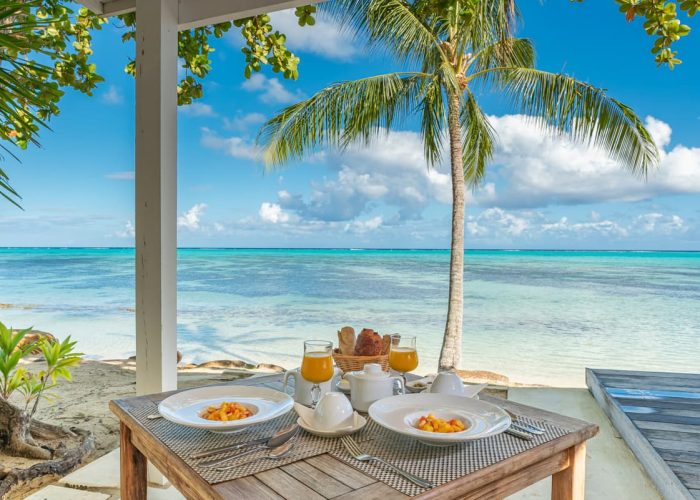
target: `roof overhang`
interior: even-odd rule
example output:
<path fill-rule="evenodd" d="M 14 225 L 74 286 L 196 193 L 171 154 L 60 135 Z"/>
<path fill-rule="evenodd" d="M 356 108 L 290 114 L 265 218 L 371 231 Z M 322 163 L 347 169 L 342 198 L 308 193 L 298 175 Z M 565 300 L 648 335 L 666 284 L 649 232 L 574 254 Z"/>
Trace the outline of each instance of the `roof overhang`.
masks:
<path fill-rule="evenodd" d="M 286 9 L 309 4 L 309 0 L 288 0 L 284 1 L 274 0 L 179 0 L 179 9 L 178 24 L 180 30 L 190 29 L 213 24 L 252 16 L 258 14 Z M 136 0 L 78 0 L 78 2 L 97 14 L 107 17 L 134 12 L 136 7 Z"/>

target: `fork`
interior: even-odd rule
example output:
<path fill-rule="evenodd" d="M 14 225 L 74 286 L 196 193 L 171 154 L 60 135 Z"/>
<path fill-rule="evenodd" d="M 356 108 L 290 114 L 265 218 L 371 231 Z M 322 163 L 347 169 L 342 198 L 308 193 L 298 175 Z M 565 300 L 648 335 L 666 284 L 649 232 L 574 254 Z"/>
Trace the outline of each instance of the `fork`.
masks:
<path fill-rule="evenodd" d="M 430 488 L 434 487 L 434 484 L 428 481 L 414 475 L 378 457 L 363 453 L 358 444 L 349 436 L 343 436 L 340 438 L 344 447 L 353 458 L 359 461 L 376 461 L 383 464 L 391 469 L 401 476 L 422 488 Z"/>
<path fill-rule="evenodd" d="M 503 409 L 511 418 L 513 426 L 521 430 L 537 435 L 541 435 L 546 432 L 544 429 L 520 420 L 520 416 L 511 411 L 507 409 Z"/>

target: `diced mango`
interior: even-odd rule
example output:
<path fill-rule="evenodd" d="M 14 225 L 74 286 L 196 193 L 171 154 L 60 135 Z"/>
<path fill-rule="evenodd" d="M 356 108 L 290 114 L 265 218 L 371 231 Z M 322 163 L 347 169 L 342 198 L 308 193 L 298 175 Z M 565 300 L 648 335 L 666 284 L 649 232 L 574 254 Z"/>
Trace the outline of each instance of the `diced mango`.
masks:
<path fill-rule="evenodd" d="M 421 416 L 416 424 L 417 429 L 427 432 L 450 433 L 463 431 L 466 428 L 464 423 L 458 419 L 450 419 L 449 421 L 437 418 L 431 413 L 426 416 Z"/>
<path fill-rule="evenodd" d="M 251 411 L 240 403 L 232 402 L 225 402 L 217 407 L 211 406 L 206 409 L 201 415 L 204 419 L 215 421 L 232 421 L 246 418 L 252 415 Z"/>

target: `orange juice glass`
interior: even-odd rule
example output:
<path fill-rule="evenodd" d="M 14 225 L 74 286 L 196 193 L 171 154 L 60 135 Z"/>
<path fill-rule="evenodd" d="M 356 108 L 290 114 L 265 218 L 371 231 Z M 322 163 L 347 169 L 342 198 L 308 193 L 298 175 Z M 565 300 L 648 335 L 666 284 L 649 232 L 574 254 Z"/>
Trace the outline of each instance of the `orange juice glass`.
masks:
<path fill-rule="evenodd" d="M 403 378 L 404 393 L 405 392 L 406 382 L 406 378 L 405 374 L 416 369 L 418 365 L 418 357 L 416 347 L 416 337 L 396 334 L 391 336 L 391 340 L 389 358 L 389 364 L 392 369 L 400 373 Z"/>
<path fill-rule="evenodd" d="M 418 356 L 415 348 L 401 347 L 390 350 L 389 359 L 390 367 L 396 371 L 403 373 L 410 372 L 416 369 L 418 365 Z"/>
<path fill-rule="evenodd" d="M 333 376 L 333 361 L 331 355 L 323 352 L 311 352 L 304 355 L 301 367 L 301 374 L 303 378 L 310 382 L 321 384 L 320 383 L 330 380 Z"/>
<path fill-rule="evenodd" d="M 319 384 L 330 380 L 334 374 L 332 355 L 333 343 L 326 341 L 309 340 L 304 342 L 304 355 L 301 367 L 301 376 L 306 380 L 313 383 L 311 391 L 312 401 L 312 409 L 316 406 L 320 397 L 321 390 Z"/>

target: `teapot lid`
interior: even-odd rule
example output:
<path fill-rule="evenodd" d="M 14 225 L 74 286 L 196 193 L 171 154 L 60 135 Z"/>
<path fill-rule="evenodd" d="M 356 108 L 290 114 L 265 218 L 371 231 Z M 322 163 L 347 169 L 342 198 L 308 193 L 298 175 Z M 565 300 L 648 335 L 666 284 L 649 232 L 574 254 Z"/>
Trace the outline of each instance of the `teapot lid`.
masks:
<path fill-rule="evenodd" d="M 376 363 L 366 363 L 362 371 L 355 371 L 351 373 L 358 378 L 369 379 L 383 379 L 389 377 L 389 373 L 384 371 L 383 370 L 381 365 Z"/>

